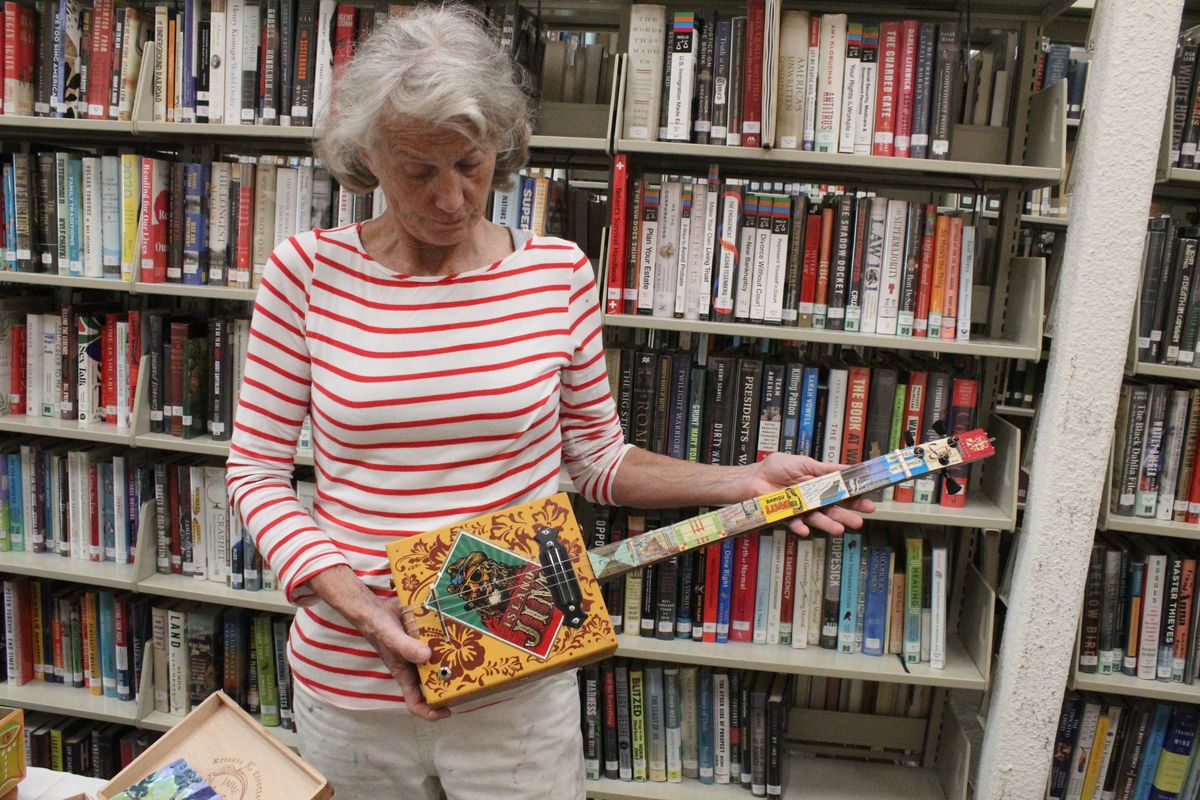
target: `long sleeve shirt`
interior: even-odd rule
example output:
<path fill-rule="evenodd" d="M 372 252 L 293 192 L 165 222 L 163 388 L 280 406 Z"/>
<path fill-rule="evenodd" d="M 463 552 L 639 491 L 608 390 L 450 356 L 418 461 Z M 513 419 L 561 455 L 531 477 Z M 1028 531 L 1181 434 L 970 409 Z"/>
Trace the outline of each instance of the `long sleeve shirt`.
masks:
<path fill-rule="evenodd" d="M 229 499 L 289 598 L 299 606 L 288 649 L 294 679 L 310 692 L 345 708 L 376 708 L 404 702 L 400 688 L 368 642 L 338 612 L 314 594 L 305 582 L 325 569 L 346 564 L 380 597 L 390 596 L 386 542 L 555 493 L 563 464 L 582 497 L 610 505 L 614 476 L 627 449 L 610 392 L 602 343 L 599 300 L 592 267 L 577 245 L 554 238 L 533 237 L 497 263 L 449 276 L 402 276 L 382 266 L 363 250 L 359 225 L 292 236 L 273 251 L 258 289 L 227 467 Z M 311 516 L 298 501 L 292 483 L 296 442 L 306 413 L 311 416 L 316 497 Z"/>

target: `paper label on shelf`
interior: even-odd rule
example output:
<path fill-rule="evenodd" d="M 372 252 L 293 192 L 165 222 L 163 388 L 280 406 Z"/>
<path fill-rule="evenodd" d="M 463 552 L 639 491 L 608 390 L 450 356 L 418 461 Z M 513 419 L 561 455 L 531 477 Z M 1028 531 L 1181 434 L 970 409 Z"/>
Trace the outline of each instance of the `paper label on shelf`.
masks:
<path fill-rule="evenodd" d="M 1119 503 L 1122 505 L 1132 505 L 1135 501 L 1135 493 L 1122 493 L 1119 498 Z"/>
<path fill-rule="evenodd" d="M 756 134 L 761 132 L 761 126 L 759 121 L 743 121 L 742 134 Z"/>
<path fill-rule="evenodd" d="M 1189 503 L 1188 508 L 1188 514 L 1200 514 L 1200 502 L 1195 503 Z M 1121 500 L 1124 501 L 1124 495 Z"/>
<path fill-rule="evenodd" d="M 254 121 L 254 109 L 241 109 L 240 120 L 244 123 L 248 123 L 252 124 Z"/>
<path fill-rule="evenodd" d="M 804 314 L 812 314 L 814 310 L 814 304 L 811 302 L 800 302 L 799 305 L 799 313 Z"/>
<path fill-rule="evenodd" d="M 1189 365 L 1193 363 L 1194 355 L 1194 351 L 1181 349 L 1177 355 L 1177 362 Z"/>
<path fill-rule="evenodd" d="M 217 436 L 223 435 L 225 428 L 224 422 L 215 422 L 215 421 L 211 423 L 211 431 L 212 435 Z"/>
<path fill-rule="evenodd" d="M 797 149 L 798 144 L 796 136 L 784 136 L 780 138 L 780 149 Z"/>
<path fill-rule="evenodd" d="M 845 315 L 845 309 L 842 307 L 829 307 L 827 313 L 828 318 L 833 319 L 843 319 Z"/>
<path fill-rule="evenodd" d="M 899 135 L 895 137 L 895 147 L 903 149 L 910 147 L 910 137 L 906 136 L 901 136 Z"/>
<path fill-rule="evenodd" d="M 262 116 L 264 120 L 274 120 L 276 117 L 276 109 L 267 107 L 262 110 Z"/>
<path fill-rule="evenodd" d="M 1162 330 L 1152 330 L 1151 332 L 1150 339 L 1152 342 L 1156 342 L 1161 341 L 1162 337 Z"/>
<path fill-rule="evenodd" d="M 98 118 L 103 116 L 104 112 L 103 106 L 99 104 L 88 104 L 88 113 L 90 117 Z"/>
<path fill-rule="evenodd" d="M 306 117 L 308 114 L 308 107 L 304 105 L 293 105 L 291 113 L 293 117 Z"/>
<path fill-rule="evenodd" d="M 30 249 L 24 248 L 17 248 L 17 258 L 23 260 L 32 259 L 32 253 Z"/>
<path fill-rule="evenodd" d="M 913 134 L 911 137 L 911 145 L 914 147 L 923 146 L 927 146 L 929 142 L 928 134 Z"/>
<path fill-rule="evenodd" d="M 53 260 L 53 256 L 50 252 L 46 252 L 41 254 L 41 262 L 47 265 L 51 264 Z"/>
<path fill-rule="evenodd" d="M 1139 349 L 1149 347 L 1151 341 L 1150 337 L 1143 337 L 1139 336 L 1137 340 L 1137 345 Z"/>
<path fill-rule="evenodd" d="M 795 322 L 798 316 L 796 310 L 792 309 L 783 309 L 782 314 L 782 319 L 787 322 Z"/>
<path fill-rule="evenodd" d="M 699 120 L 694 123 L 694 128 L 697 133 L 708 133 L 711 129 L 711 121 L 705 120 Z"/>
<path fill-rule="evenodd" d="M 153 421 L 161 421 L 163 418 L 163 411 L 155 409 L 150 411 L 150 419 Z"/>
<path fill-rule="evenodd" d="M 1173 507 L 1173 511 L 1176 513 L 1186 513 L 1189 509 L 1189 503 L 1185 500 L 1175 500 Z"/>
<path fill-rule="evenodd" d="M 632 126 L 630 130 L 629 138 L 633 139 L 646 140 L 650 139 L 647 127 L 641 126 Z"/>
<path fill-rule="evenodd" d="M 878 131 L 874 135 L 874 143 L 883 145 L 892 144 L 894 135 L 892 132 Z"/>
<path fill-rule="evenodd" d="M 1197 151 L 1197 143 L 1183 143 L 1181 147 L 1181 154 L 1185 156 L 1194 156 Z"/>
<path fill-rule="evenodd" d="M 1081 654 L 1079 658 L 1079 667 L 1091 666 L 1094 667 L 1098 664 L 1098 659 L 1096 655 L 1083 655 Z"/>
<path fill-rule="evenodd" d="M 949 140 L 934 140 L 931 145 L 932 152 L 937 155 L 943 155 L 948 153 L 949 149 Z"/>

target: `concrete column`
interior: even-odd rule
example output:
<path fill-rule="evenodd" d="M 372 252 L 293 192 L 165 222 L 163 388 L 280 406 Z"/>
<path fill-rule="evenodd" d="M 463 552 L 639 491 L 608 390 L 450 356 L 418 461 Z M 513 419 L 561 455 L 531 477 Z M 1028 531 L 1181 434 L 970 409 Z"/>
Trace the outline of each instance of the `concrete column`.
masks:
<path fill-rule="evenodd" d="M 1110 445 L 1137 286 L 1145 230 L 1183 0 L 1107 0 L 1096 4 L 1093 21 L 1094 52 L 1088 75 L 1088 105 L 1074 159 L 1074 193 L 1070 200 L 1070 225 L 1060 280 L 1056 325 L 1047 381 L 1041 404 L 1028 500 L 1011 589 L 1007 621 L 994 682 L 977 783 L 978 800 L 1036 800 L 1044 795 L 1060 706 L 1071 659 Z"/>

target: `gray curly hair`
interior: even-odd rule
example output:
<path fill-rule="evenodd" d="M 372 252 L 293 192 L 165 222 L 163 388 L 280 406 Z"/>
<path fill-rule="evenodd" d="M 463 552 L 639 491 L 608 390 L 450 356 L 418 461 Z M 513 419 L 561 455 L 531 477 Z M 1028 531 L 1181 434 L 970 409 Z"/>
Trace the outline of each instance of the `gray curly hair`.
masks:
<path fill-rule="evenodd" d="M 379 183 L 364 158 L 364 149 L 374 149 L 388 129 L 424 130 L 443 127 L 454 131 L 485 148 L 497 150 L 493 188 L 509 189 L 512 177 L 528 160 L 532 107 L 524 74 L 488 33 L 483 15 L 467 6 L 421 6 L 404 15 L 386 20 L 357 49 L 355 56 L 335 80 L 332 105 L 317 117 L 314 151 L 340 184 L 356 194 L 372 191 Z"/>

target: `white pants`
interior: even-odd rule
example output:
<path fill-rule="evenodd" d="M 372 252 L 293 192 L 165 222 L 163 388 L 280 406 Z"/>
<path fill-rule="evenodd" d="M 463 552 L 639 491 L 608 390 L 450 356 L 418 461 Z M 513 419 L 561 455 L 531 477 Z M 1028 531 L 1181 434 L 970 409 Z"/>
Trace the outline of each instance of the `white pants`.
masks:
<path fill-rule="evenodd" d="M 441 788 L 449 800 L 584 800 L 585 795 L 578 691 L 574 671 L 530 683 L 508 700 L 433 722 L 421 720 L 403 709 L 357 710 L 342 709 L 312 695 L 297 683 L 294 712 L 302 757 L 328 780 L 338 800 L 437 800 Z"/>

